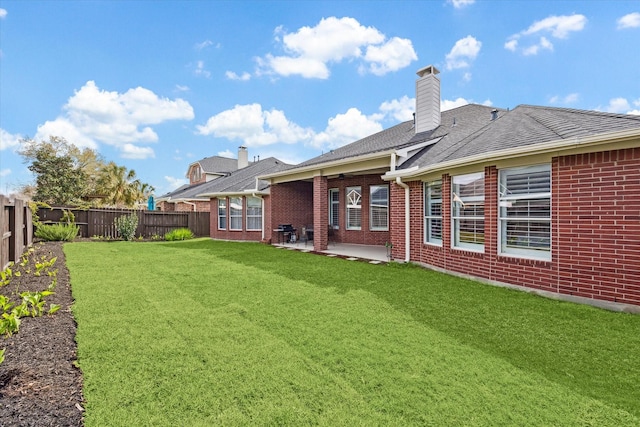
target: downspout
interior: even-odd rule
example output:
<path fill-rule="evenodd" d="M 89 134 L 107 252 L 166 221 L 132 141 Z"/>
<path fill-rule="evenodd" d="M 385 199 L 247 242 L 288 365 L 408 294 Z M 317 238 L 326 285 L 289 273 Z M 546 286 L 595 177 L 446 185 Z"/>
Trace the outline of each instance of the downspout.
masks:
<path fill-rule="evenodd" d="M 400 176 L 396 176 L 396 184 L 405 189 L 405 258 L 405 262 L 410 262 L 410 199 L 409 201 L 410 194 L 410 190 L 408 185 L 402 181 Z"/>
<path fill-rule="evenodd" d="M 197 211 L 197 207 L 196 203 L 185 201 L 182 202 L 189 205 L 192 205 L 193 207 L 193 212 L 196 212 Z"/>

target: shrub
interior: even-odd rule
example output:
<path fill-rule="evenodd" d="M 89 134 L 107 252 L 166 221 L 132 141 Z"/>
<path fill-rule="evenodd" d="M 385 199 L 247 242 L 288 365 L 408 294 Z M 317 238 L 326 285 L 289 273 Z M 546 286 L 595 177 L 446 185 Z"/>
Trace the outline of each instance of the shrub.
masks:
<path fill-rule="evenodd" d="M 35 236 L 46 241 L 73 241 L 79 232 L 79 227 L 72 224 L 50 224 L 52 225 L 42 224 L 36 228 Z"/>
<path fill-rule="evenodd" d="M 132 213 L 133 214 L 120 216 L 115 219 L 115 224 L 117 231 L 122 238 L 126 241 L 132 241 L 135 237 L 135 233 L 138 223 L 138 218 L 136 214 Z"/>
<path fill-rule="evenodd" d="M 164 238 L 166 241 L 185 240 L 194 238 L 193 233 L 187 228 L 178 228 L 180 229 L 175 229 L 165 234 Z"/>

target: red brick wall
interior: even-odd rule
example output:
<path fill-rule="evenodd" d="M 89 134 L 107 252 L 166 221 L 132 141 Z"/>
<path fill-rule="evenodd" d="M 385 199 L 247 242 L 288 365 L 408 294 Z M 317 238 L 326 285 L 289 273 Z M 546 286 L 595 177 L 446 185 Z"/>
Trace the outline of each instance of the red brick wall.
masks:
<path fill-rule="evenodd" d="M 446 202 L 450 197 L 451 177 L 443 174 L 443 247 L 422 243 L 424 238 L 423 193 L 423 182 L 411 182 L 411 260 L 449 270 L 495 281 L 577 296 L 624 303 L 640 305 L 640 148 L 586 154 L 565 156 L 552 159 L 552 261 L 541 261 L 498 255 L 498 213 L 497 188 L 498 170 L 494 167 L 485 167 L 485 243 L 484 254 L 451 248 L 451 204 Z M 404 190 L 394 185 L 392 194 L 393 257 L 404 260 Z"/>
<path fill-rule="evenodd" d="M 369 219 L 370 213 L 370 186 L 375 185 L 389 185 L 390 203 L 391 204 L 391 195 L 392 191 L 390 183 L 384 181 L 380 178 L 380 174 L 376 175 L 361 175 L 339 179 L 328 180 L 327 185 L 327 190 L 324 197 L 327 201 L 325 207 L 325 214 L 328 224 L 328 189 L 338 188 L 339 192 L 339 229 L 334 230 L 336 242 L 370 245 L 383 245 L 387 242 L 391 241 L 389 231 L 371 231 Z M 346 230 L 346 187 L 360 186 L 362 194 L 361 230 Z M 390 224 L 392 220 L 392 213 L 390 208 Z"/>
<path fill-rule="evenodd" d="M 297 181 L 272 185 L 270 188 L 271 200 L 271 217 L 267 235 L 272 239 L 272 242 L 277 242 L 278 238 L 278 233 L 272 231 L 280 224 L 292 224 L 300 233 L 302 226 L 309 226 L 313 225 L 313 184 L 310 182 Z"/>
<path fill-rule="evenodd" d="M 169 212 L 173 211 L 184 212 L 189 212 L 194 211 L 194 205 L 181 202 L 169 202 L 163 201 L 158 203 L 158 207 L 159 207 L 161 211 Z M 210 212 L 210 202 L 206 201 L 191 202 L 195 204 L 196 211 L 201 212 Z"/>
<path fill-rule="evenodd" d="M 227 230 L 218 230 L 218 198 L 214 198 L 210 199 L 210 236 L 215 239 L 233 240 L 240 241 L 261 241 L 263 235 L 262 231 L 246 231 L 246 197 L 243 197 L 243 211 L 242 230 L 229 230 L 230 223 L 229 214 L 229 202 L 227 197 Z M 263 196 L 263 222 L 265 225 L 265 235 L 268 240 L 269 232 L 268 222 L 270 218 L 269 212 L 270 210 L 270 196 Z"/>

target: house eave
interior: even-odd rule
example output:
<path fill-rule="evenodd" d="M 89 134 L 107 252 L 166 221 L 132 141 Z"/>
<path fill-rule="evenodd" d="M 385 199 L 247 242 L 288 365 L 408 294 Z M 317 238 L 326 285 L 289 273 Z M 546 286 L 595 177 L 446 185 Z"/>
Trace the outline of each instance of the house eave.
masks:
<path fill-rule="evenodd" d="M 390 155 L 394 153 L 393 149 L 373 153 L 345 158 L 287 170 L 270 174 L 259 176 L 257 178 L 263 180 L 267 180 L 273 183 L 278 183 L 309 179 L 313 179 L 314 176 L 324 176 L 333 174 L 357 172 L 365 170 L 369 167 L 373 169 L 378 169 L 382 167 L 388 168 Z M 379 165 L 376 161 L 383 161 Z"/>
<path fill-rule="evenodd" d="M 391 171 L 382 176 L 383 181 L 393 181 L 398 177 L 405 179 L 417 178 L 423 175 L 444 171 L 475 164 L 483 164 L 489 162 L 494 162 L 526 156 L 571 154 L 592 151 L 595 147 L 619 144 L 615 149 L 640 146 L 640 129 L 636 128 L 590 136 L 556 140 L 548 142 L 518 147 L 496 151 L 488 154 L 484 153 L 435 164 L 420 168 L 415 167 L 404 170 Z"/>
<path fill-rule="evenodd" d="M 256 195 L 263 196 L 271 194 L 268 190 L 263 190 L 247 189 L 243 190 L 228 192 L 219 192 L 203 193 L 196 195 L 200 197 L 204 197 L 208 202 L 211 198 L 230 197 L 237 196 Z"/>

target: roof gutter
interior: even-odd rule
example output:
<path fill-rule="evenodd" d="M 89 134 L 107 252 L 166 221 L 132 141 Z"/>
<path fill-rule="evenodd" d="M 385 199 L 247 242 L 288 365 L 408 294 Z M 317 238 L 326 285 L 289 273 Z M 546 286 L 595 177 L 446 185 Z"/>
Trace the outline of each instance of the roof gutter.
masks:
<path fill-rule="evenodd" d="M 395 181 L 400 187 L 404 188 L 405 210 L 405 220 L 404 218 L 405 226 L 405 257 L 404 261 L 409 263 L 410 259 L 410 189 L 408 185 L 402 181 L 400 176 L 397 176 Z"/>
<path fill-rule="evenodd" d="M 288 175 L 296 175 L 302 173 L 315 171 L 320 169 L 324 169 L 332 167 L 347 165 L 357 162 L 385 158 L 394 153 L 396 150 L 386 150 L 378 152 L 372 153 L 359 156 L 349 157 L 337 160 L 326 162 L 295 168 L 287 169 L 287 170 L 266 175 L 258 176 L 257 179 L 267 180 L 273 178 L 284 177 Z"/>
<path fill-rule="evenodd" d="M 585 137 L 578 137 L 571 139 L 563 139 L 542 143 L 496 151 L 488 156 L 485 154 L 479 154 L 449 161 L 439 163 L 421 168 L 415 167 L 405 170 L 391 171 L 382 176 L 382 180 L 391 181 L 398 177 L 405 178 L 412 178 L 417 176 L 442 170 L 446 170 L 476 163 L 484 163 L 488 161 L 496 161 L 529 155 L 534 155 L 564 151 L 619 142 L 636 138 L 640 138 L 640 129 L 634 128 L 605 134 L 601 134 Z"/>

